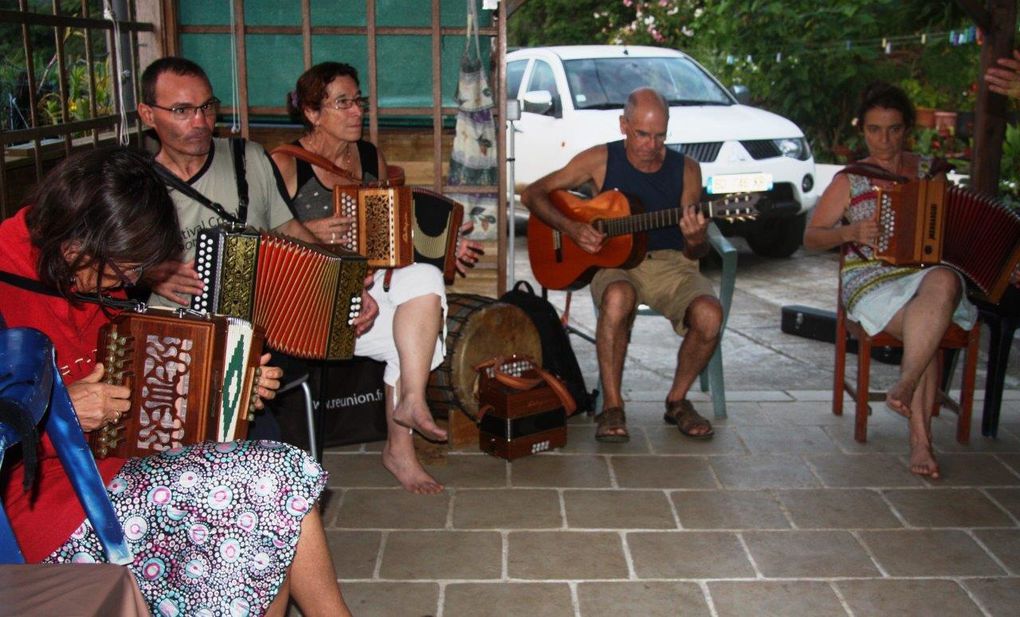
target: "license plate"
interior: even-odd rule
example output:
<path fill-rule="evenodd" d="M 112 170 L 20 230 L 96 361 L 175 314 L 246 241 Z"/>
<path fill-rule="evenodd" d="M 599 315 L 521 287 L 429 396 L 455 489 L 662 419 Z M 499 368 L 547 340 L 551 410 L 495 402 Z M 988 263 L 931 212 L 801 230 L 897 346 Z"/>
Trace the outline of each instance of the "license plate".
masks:
<path fill-rule="evenodd" d="M 744 174 L 733 174 L 710 176 L 707 181 L 706 188 L 707 193 L 715 195 L 743 192 L 754 192 L 771 190 L 773 186 L 772 174 L 766 173 L 746 173 Z"/>

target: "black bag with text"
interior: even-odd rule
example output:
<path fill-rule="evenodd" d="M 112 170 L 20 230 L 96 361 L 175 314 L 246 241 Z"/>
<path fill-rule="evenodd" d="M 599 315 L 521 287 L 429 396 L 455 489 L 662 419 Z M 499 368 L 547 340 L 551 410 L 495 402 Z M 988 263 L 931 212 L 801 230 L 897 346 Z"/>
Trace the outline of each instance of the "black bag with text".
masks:
<path fill-rule="evenodd" d="M 536 294 L 528 281 L 517 281 L 512 289 L 504 294 L 498 301 L 516 306 L 524 310 L 534 324 L 540 335 L 542 352 L 542 367 L 557 376 L 565 383 L 577 406 L 577 412 L 588 412 L 592 410 L 597 392 L 588 390 L 568 335 L 554 306 L 544 298 Z"/>

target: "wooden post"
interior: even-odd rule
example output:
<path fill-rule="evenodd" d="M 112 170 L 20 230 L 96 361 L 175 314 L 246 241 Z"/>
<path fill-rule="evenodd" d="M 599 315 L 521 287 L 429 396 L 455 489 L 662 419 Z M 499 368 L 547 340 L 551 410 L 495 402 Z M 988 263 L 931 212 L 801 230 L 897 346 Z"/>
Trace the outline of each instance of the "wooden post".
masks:
<path fill-rule="evenodd" d="M 1017 17 L 1017 0 L 987 0 L 983 3 L 978 0 L 956 0 L 973 19 L 985 35 L 980 57 L 974 133 L 975 137 L 971 175 L 971 185 L 976 191 L 997 196 L 1003 145 L 1006 123 L 1007 99 L 1004 95 L 990 92 L 984 80 L 985 71 L 1001 57 L 1011 57 L 1014 46 Z"/>

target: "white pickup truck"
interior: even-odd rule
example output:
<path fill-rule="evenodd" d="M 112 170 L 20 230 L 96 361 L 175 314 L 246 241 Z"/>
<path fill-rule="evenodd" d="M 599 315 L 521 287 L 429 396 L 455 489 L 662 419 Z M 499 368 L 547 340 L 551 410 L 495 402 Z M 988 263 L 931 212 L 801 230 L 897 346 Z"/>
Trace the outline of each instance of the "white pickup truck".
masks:
<path fill-rule="evenodd" d="M 807 214 L 815 204 L 821 187 L 816 187 L 814 159 L 803 133 L 793 122 L 775 114 L 742 104 L 696 61 L 680 51 L 662 48 L 634 46 L 566 46 L 520 49 L 507 54 L 507 97 L 520 101 L 521 117 L 514 124 L 514 184 L 519 193 L 526 185 L 566 164 L 574 155 L 593 145 L 621 139 L 618 120 L 630 91 L 646 85 L 657 89 L 671 104 L 667 146 L 699 161 L 706 196 L 753 190 L 764 191 L 768 197 L 759 202 L 760 215 L 754 222 L 718 223 L 724 234 L 744 236 L 756 254 L 773 257 L 789 257 L 800 245 Z"/>

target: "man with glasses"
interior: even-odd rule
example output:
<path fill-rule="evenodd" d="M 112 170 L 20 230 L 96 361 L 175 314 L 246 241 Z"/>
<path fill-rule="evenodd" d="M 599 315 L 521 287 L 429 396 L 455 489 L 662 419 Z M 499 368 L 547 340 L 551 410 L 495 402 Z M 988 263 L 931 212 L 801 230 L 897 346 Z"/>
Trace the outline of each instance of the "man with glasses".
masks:
<path fill-rule="evenodd" d="M 181 261 L 166 263 L 145 275 L 154 293 L 149 303 L 158 306 L 188 306 L 192 295 L 203 292 L 204 286 L 194 267 L 196 241 L 199 230 L 231 222 L 241 222 L 251 227 L 275 231 L 306 242 L 317 243 L 316 237 L 290 212 L 278 172 L 262 146 L 242 140 L 212 137 L 220 101 L 213 95 L 211 84 L 204 70 L 194 62 L 180 57 L 167 57 L 155 61 L 146 68 L 141 77 L 142 102 L 137 107 L 142 122 L 156 131 L 160 144 L 154 160 L 176 206 L 185 248 Z M 362 298 L 362 313 L 354 323 L 359 335 L 370 328 L 379 309 L 366 291 Z M 278 438 L 279 431 L 269 414 L 264 414 L 269 424 L 257 422 L 252 438 Z M 241 196 L 246 183 L 247 199 Z M 276 353 L 277 362 L 284 357 Z"/>

